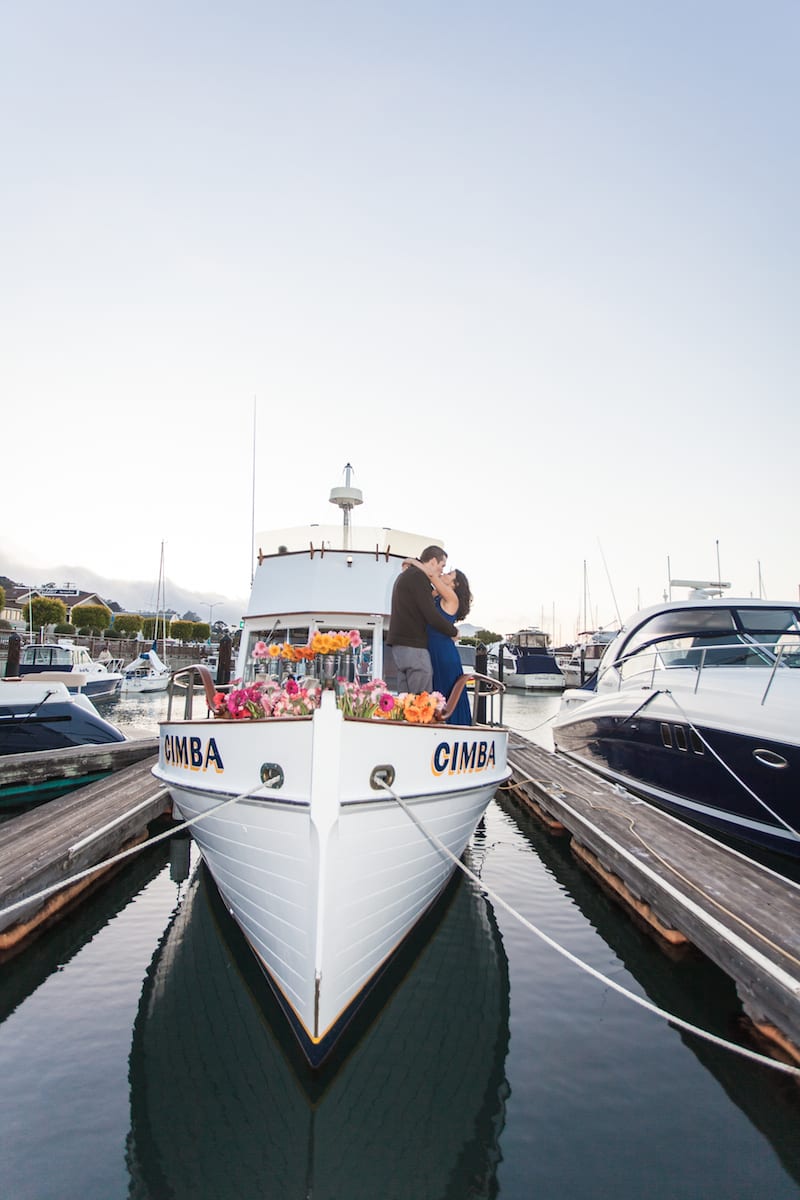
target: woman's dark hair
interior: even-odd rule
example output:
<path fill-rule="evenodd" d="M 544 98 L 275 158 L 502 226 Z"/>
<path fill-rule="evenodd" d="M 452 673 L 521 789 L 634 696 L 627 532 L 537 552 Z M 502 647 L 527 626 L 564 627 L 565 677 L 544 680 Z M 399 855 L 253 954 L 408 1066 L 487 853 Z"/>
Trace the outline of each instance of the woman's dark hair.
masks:
<path fill-rule="evenodd" d="M 459 601 L 459 605 L 455 616 L 455 620 L 459 621 L 464 619 L 469 613 L 472 602 L 472 597 L 467 577 L 462 571 L 456 569 L 454 572 L 455 577 L 453 586 Z"/>

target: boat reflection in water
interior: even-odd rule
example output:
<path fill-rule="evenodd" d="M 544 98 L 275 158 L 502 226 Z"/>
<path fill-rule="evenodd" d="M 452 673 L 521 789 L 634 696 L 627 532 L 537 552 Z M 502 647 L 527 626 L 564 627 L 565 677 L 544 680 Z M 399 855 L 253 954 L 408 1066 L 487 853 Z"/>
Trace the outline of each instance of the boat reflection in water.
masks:
<path fill-rule="evenodd" d="M 310 1072 L 259 969 L 202 865 L 196 871 L 147 973 L 134 1030 L 130 1060 L 131 1118 L 128 1153 L 132 1197 L 273 1196 L 284 1199 L 333 1197 L 479 1198 L 497 1195 L 496 1170 L 508 1092 L 505 1071 L 509 1034 L 509 985 L 507 960 L 493 911 L 482 895 L 459 875 L 370 997 L 372 1005 L 319 1074 Z"/>

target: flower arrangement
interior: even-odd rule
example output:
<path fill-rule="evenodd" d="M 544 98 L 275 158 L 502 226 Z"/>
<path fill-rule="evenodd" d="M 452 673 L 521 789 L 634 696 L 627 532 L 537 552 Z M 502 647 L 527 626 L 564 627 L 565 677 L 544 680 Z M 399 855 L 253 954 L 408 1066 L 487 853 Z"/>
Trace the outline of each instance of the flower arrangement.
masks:
<path fill-rule="evenodd" d="M 425 724 L 441 720 L 447 699 L 439 692 L 423 692 L 419 694 L 404 693 L 394 696 L 387 692 L 381 698 L 382 702 L 374 715 L 387 719 L 405 721 L 412 723 Z"/>
<path fill-rule="evenodd" d="M 319 706 L 321 690 L 318 686 L 306 686 L 290 678 L 283 686 L 274 680 L 231 689 L 228 693 L 217 692 L 214 697 L 213 715 L 218 719 L 240 720 L 308 716 Z M 340 678 L 337 682 L 337 704 L 346 717 L 375 718 L 426 724 L 440 719 L 446 702 L 444 696 L 438 692 L 392 696 L 382 680 L 373 680 L 365 684 L 352 683 Z"/>
<path fill-rule="evenodd" d="M 269 658 L 276 659 L 280 658 L 289 662 L 309 661 L 316 657 L 352 651 L 358 648 L 362 643 L 361 635 L 356 629 L 348 632 L 341 631 L 334 633 L 315 632 L 306 646 L 298 646 L 288 643 L 267 643 L 260 641 L 255 644 L 252 653 L 253 660 L 260 661 Z"/>
<path fill-rule="evenodd" d="M 302 686 L 290 678 L 283 686 L 272 680 L 234 689 L 229 692 L 214 694 L 214 717 L 233 720 L 309 716 L 319 704 L 319 688 Z"/>

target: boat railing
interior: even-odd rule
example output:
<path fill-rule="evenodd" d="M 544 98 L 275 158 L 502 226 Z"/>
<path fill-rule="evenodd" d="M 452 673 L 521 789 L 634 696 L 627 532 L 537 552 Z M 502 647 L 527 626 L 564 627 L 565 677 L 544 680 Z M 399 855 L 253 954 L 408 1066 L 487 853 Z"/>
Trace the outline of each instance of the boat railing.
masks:
<path fill-rule="evenodd" d="M 506 690 L 505 685 L 497 679 L 478 673 L 462 674 L 456 681 L 451 690 L 441 720 L 446 720 L 454 710 L 465 687 L 472 685 L 473 694 L 472 715 L 472 725 L 480 724 L 497 725 L 502 724 L 502 697 Z M 497 720 L 495 720 L 495 697 L 499 697 L 499 711 Z M 486 701 L 487 697 L 489 701 L 488 720 L 486 710 Z"/>
<path fill-rule="evenodd" d="M 207 709 L 211 711 L 214 707 L 214 696 L 221 690 L 227 690 L 216 685 L 209 669 L 199 664 L 192 664 L 173 672 L 168 685 L 167 721 L 172 719 L 173 701 L 177 698 L 184 698 L 183 719 L 191 720 L 193 716 L 195 689 L 202 691 Z"/>
<path fill-rule="evenodd" d="M 468 676 L 462 675 L 457 679 L 447 699 L 447 703 L 442 716 L 444 720 L 452 713 L 465 687 L 471 684 L 473 691 L 472 724 L 502 725 L 502 696 L 506 689 L 503 683 L 484 675 L 475 673 Z M 192 664 L 173 673 L 168 686 L 167 720 L 171 720 L 174 700 L 182 698 L 184 703 L 183 719 L 192 720 L 196 692 L 202 695 L 208 712 L 213 711 L 215 694 L 229 690 L 230 685 L 220 687 L 215 682 L 208 668 L 199 664 Z M 500 708 L 497 720 L 495 720 L 495 700 L 500 697 Z M 489 711 L 487 720 L 486 703 L 489 699 Z"/>
<path fill-rule="evenodd" d="M 649 687 L 655 687 L 656 674 L 663 671 L 695 671 L 694 691 L 695 695 L 709 672 L 715 672 L 722 667 L 769 669 L 770 672 L 760 704 L 765 702 L 778 669 L 797 669 L 800 665 L 800 644 L 794 639 L 788 643 L 763 642 L 751 635 L 746 634 L 731 641 L 724 641 L 718 638 L 694 639 L 692 646 L 671 649 L 667 648 L 676 638 L 655 639 L 618 658 L 604 669 L 597 682 L 611 670 L 616 670 L 619 688 L 636 678 L 649 679 Z M 630 666 L 638 658 L 642 664 L 640 670 L 630 670 Z"/>

